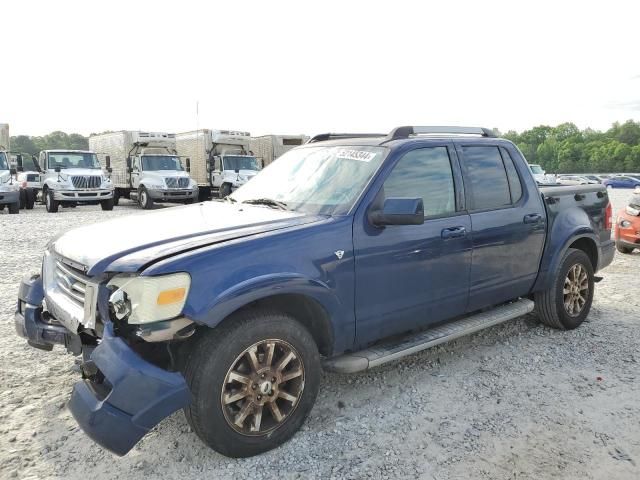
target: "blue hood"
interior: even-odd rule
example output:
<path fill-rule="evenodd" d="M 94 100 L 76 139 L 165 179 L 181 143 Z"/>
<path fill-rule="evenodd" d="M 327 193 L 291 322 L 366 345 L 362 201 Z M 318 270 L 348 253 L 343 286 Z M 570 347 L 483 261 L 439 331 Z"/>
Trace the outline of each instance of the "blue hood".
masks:
<path fill-rule="evenodd" d="M 285 228 L 319 221 L 325 217 L 311 216 L 300 213 L 244 204 L 235 204 L 214 201 L 187 206 L 170 208 L 144 214 L 128 216 L 70 230 L 54 240 L 51 247 L 58 254 L 84 266 L 87 273 L 92 276 L 111 271 L 124 272 L 134 272 L 155 261 L 186 251 L 217 243 Z"/>

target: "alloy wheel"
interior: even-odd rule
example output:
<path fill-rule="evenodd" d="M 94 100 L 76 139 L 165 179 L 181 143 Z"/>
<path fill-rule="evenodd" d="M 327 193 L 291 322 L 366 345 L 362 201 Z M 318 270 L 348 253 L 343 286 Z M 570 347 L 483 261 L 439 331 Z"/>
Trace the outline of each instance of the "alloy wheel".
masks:
<path fill-rule="evenodd" d="M 563 293 L 564 307 L 567 314 L 574 317 L 579 315 L 587 302 L 589 294 L 589 282 L 587 270 L 579 263 L 572 266 L 568 272 L 564 282 Z"/>

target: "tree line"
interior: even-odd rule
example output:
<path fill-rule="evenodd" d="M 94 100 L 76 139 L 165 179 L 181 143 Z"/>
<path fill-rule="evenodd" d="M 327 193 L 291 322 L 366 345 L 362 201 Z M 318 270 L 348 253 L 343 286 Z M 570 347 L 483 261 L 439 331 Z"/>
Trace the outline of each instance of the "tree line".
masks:
<path fill-rule="evenodd" d="M 541 125 L 519 133 L 511 130 L 502 136 L 516 143 L 530 164 L 539 164 L 549 173 L 601 173 L 640 172 L 640 122 L 629 120 L 621 124 L 617 122 L 604 132 L 588 128 L 581 131 L 574 123 L 564 123 L 555 127 Z"/>
<path fill-rule="evenodd" d="M 581 131 L 574 123 L 564 123 L 554 127 L 543 125 L 537 126 L 519 133 L 512 130 L 501 136 L 514 142 L 520 149 L 530 164 L 539 164 L 547 171 L 553 173 L 597 173 L 620 172 L 640 172 L 640 122 L 629 120 L 623 123 L 616 122 L 605 132 L 587 128 Z M 68 134 L 59 130 L 44 136 L 38 137 L 23 135 L 11 137 L 11 147 L 12 151 L 36 154 L 41 150 L 52 149 L 88 149 L 88 138 L 76 133 Z"/>

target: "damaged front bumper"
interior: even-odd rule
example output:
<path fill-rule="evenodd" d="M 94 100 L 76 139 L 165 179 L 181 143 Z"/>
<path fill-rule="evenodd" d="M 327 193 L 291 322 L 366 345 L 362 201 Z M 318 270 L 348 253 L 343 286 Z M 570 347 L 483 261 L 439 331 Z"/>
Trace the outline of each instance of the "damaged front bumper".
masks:
<path fill-rule="evenodd" d="M 114 334 L 112 322 L 107 321 L 104 325 L 103 337 L 85 360 L 89 361 L 96 373 L 89 378 L 75 384 L 69 403 L 69 408 L 74 417 L 86 434 L 100 445 L 118 455 L 124 455 L 152 428 L 164 418 L 179 409 L 186 407 L 191 401 L 191 394 L 184 378 L 180 373 L 167 371 L 145 360 L 130 348 L 125 341 Z M 83 347 L 80 336 L 55 323 L 43 320 L 43 308 L 44 292 L 40 275 L 34 275 L 24 278 L 20 286 L 17 310 L 15 314 L 15 324 L 18 335 L 27 338 L 29 345 L 49 351 L 56 344 L 65 345 L 72 353 L 79 354 Z"/>

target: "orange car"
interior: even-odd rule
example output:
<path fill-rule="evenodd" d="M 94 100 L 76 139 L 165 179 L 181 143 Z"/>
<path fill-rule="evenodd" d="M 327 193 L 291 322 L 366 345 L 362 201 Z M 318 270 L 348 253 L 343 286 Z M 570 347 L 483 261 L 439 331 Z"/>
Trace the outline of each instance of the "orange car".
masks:
<path fill-rule="evenodd" d="M 636 188 L 626 207 L 619 211 L 615 224 L 615 231 L 616 247 L 619 252 L 626 254 L 632 253 L 635 248 L 640 248 L 640 190 Z"/>

